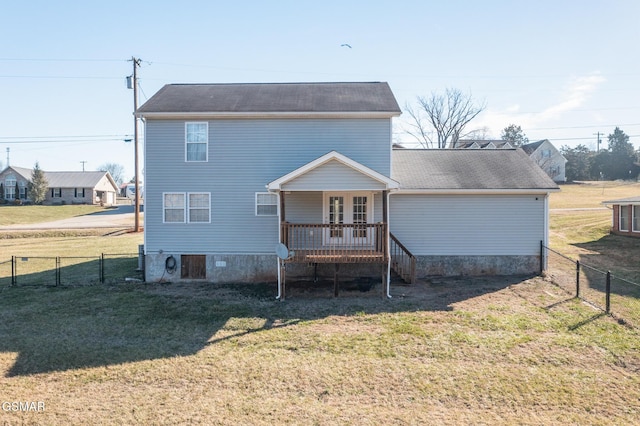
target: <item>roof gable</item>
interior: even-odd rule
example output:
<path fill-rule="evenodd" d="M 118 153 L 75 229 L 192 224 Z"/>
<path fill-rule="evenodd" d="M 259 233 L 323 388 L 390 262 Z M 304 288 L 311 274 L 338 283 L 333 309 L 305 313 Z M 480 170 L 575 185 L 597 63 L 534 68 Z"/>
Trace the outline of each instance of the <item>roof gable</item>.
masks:
<path fill-rule="evenodd" d="M 335 151 L 332 151 L 267 184 L 267 188 L 272 191 L 285 190 L 308 190 L 312 189 L 319 190 L 342 190 L 397 189 L 399 183 Z M 327 172 L 332 173 L 336 171 L 336 167 L 341 169 L 343 175 L 346 169 L 351 179 L 344 180 L 338 188 L 335 183 L 331 183 L 320 188 L 311 188 L 308 186 L 310 182 L 314 178 L 322 180 L 327 176 Z M 294 182 L 298 180 L 298 185 Z"/>
<path fill-rule="evenodd" d="M 385 115 L 390 117 L 399 115 L 401 111 L 387 83 L 381 82 L 364 82 L 360 83 L 264 83 L 242 84 L 167 84 L 136 111 L 137 116 L 203 115 L 227 114 L 231 115 L 272 114 L 372 114 Z"/>

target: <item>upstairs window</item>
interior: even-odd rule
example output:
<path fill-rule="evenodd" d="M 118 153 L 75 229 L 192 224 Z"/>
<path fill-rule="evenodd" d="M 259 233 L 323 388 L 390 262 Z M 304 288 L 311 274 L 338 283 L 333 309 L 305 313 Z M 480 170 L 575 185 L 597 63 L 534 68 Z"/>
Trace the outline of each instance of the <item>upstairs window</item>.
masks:
<path fill-rule="evenodd" d="M 185 152 L 186 150 L 185 158 L 187 162 L 204 162 L 208 161 L 208 123 L 204 122 L 187 122 L 185 125 Z"/>

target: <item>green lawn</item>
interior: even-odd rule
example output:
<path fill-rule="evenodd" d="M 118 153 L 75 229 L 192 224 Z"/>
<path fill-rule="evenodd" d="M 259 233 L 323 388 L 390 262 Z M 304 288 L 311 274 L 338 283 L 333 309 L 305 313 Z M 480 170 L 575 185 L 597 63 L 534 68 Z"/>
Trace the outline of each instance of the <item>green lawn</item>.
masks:
<path fill-rule="evenodd" d="M 88 205 L 33 206 L 20 206 L 0 205 L 0 226 L 22 224 L 28 224 L 52 221 L 62 219 L 103 211 L 108 208 Z"/>
<path fill-rule="evenodd" d="M 633 424 L 637 419 L 640 394 L 640 337 L 636 331 L 619 325 L 542 280 L 457 280 L 394 289 L 395 299 L 385 302 L 377 296 L 344 293 L 342 298 L 290 298 L 284 303 L 274 301 L 275 286 L 128 284 L 82 288 L 16 288 L 0 291 L 0 386 L 6 401 L 45 401 L 44 413 L 0 413 L 7 423 L 76 424 L 414 424 Z"/>

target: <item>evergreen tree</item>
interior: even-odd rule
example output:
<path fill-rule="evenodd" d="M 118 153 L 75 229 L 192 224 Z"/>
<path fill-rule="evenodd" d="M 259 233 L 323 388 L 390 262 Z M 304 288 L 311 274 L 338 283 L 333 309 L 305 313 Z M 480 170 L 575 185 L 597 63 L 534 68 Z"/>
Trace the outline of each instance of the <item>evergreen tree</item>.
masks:
<path fill-rule="evenodd" d="M 529 140 L 523 132 L 521 127 L 514 124 L 511 124 L 502 130 L 501 139 L 509 142 L 512 146 L 517 147 L 524 145 L 529 143 Z"/>
<path fill-rule="evenodd" d="M 39 162 L 36 162 L 33 169 L 31 178 L 31 182 L 29 183 L 28 190 L 34 204 L 41 204 L 45 200 L 48 187 L 48 182 L 42 170 L 39 166 Z"/>
<path fill-rule="evenodd" d="M 562 155 L 567 159 L 566 168 L 566 177 L 567 181 L 586 180 L 590 180 L 590 159 L 593 154 L 586 146 L 581 144 L 572 149 L 566 145 L 561 148 Z"/>

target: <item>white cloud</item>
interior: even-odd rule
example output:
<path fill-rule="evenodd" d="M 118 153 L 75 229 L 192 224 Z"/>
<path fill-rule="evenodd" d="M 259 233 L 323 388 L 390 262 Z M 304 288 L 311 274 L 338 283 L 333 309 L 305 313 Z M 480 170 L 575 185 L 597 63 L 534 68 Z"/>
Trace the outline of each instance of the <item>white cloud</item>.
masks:
<path fill-rule="evenodd" d="M 483 114 L 481 118 L 482 123 L 477 122 L 476 125 L 489 127 L 497 137 L 504 128 L 510 124 L 516 124 L 522 127 L 523 129 L 541 127 L 548 125 L 570 112 L 580 108 L 592 95 L 602 83 L 606 82 L 606 78 L 597 73 L 586 76 L 574 77 L 569 81 L 559 100 L 555 103 L 537 112 L 520 112 L 520 104 L 511 105 L 501 110 L 495 110 L 487 109 Z"/>

